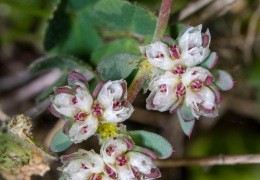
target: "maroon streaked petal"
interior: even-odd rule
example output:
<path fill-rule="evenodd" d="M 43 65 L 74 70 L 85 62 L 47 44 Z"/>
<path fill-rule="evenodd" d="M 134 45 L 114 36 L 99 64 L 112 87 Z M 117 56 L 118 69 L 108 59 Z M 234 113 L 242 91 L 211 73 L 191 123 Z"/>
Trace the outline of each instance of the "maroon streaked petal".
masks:
<path fill-rule="evenodd" d="M 151 173 L 150 174 L 146 174 L 144 175 L 145 177 L 154 179 L 162 177 L 161 176 L 161 174 L 158 168 L 153 168 L 152 170 L 151 168 Z"/>
<path fill-rule="evenodd" d="M 216 103 L 219 104 L 221 103 L 222 99 L 221 93 L 220 92 L 216 86 L 215 85 L 211 85 L 208 87 L 212 90 L 216 97 Z"/>
<path fill-rule="evenodd" d="M 68 76 L 68 84 L 74 86 L 75 84 L 75 82 L 81 82 L 87 84 L 87 81 L 85 77 L 81 74 L 75 71 L 72 71 Z"/>
<path fill-rule="evenodd" d="M 126 137 L 127 138 L 124 138 L 125 143 L 126 141 L 127 147 L 127 148 L 129 151 L 133 149 L 134 147 L 134 143 L 131 139 Z"/>
<path fill-rule="evenodd" d="M 49 105 L 48 109 L 54 116 L 58 118 L 62 118 L 62 115 L 57 111 L 53 105 L 52 103 L 51 105 Z"/>
<path fill-rule="evenodd" d="M 180 57 L 180 51 L 178 46 L 176 45 L 171 46 L 169 48 L 170 54 L 172 59 L 179 59 Z"/>
<path fill-rule="evenodd" d="M 96 98 L 97 98 L 98 94 L 102 88 L 105 83 L 106 82 L 101 81 L 103 82 L 99 82 L 93 92 L 93 97 Z"/>
<path fill-rule="evenodd" d="M 207 76 L 205 80 L 205 84 L 208 85 L 212 84 L 213 80 L 213 77 L 211 76 Z"/>
<path fill-rule="evenodd" d="M 64 134 L 69 135 L 69 130 L 71 127 L 73 122 L 70 120 L 66 120 L 63 128 L 63 132 Z"/>
<path fill-rule="evenodd" d="M 154 152 L 149 149 L 142 147 L 138 146 L 134 146 L 133 152 L 134 151 L 136 151 L 144 154 L 149 156 L 150 157 L 155 160 L 158 159 L 158 155 Z"/>
<path fill-rule="evenodd" d="M 203 34 L 205 35 L 202 35 L 202 45 L 203 47 L 207 47 L 209 44 L 209 36 L 207 34 Z"/>
<path fill-rule="evenodd" d="M 176 113 L 180 105 L 181 99 L 183 98 L 178 99 L 171 107 L 170 112 L 171 113 Z"/>
<path fill-rule="evenodd" d="M 60 157 L 60 158 L 62 162 L 63 163 L 67 161 L 70 161 L 79 157 L 80 157 L 78 153 L 76 152 L 77 153 L 73 153 L 68 155 L 64 155 Z"/>
<path fill-rule="evenodd" d="M 124 81 L 121 83 L 122 91 L 123 89 L 122 98 L 125 99 L 127 98 L 127 83 L 128 82 Z"/>
<path fill-rule="evenodd" d="M 71 94 L 72 92 L 72 88 L 68 86 L 61 86 L 63 87 L 58 87 L 54 89 L 54 92 L 57 94 L 64 93 Z"/>
<path fill-rule="evenodd" d="M 108 176 L 114 179 L 117 177 L 117 173 L 110 167 L 111 166 L 105 165 L 105 170 L 107 171 L 105 171 Z"/>

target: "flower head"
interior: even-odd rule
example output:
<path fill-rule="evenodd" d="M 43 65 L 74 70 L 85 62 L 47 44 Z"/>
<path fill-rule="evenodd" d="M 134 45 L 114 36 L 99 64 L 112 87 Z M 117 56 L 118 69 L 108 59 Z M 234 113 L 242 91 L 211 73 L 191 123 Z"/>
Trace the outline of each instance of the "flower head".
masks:
<path fill-rule="evenodd" d="M 88 85 L 84 76 L 74 71 L 68 76 L 68 86 L 59 87 L 55 89 L 55 96 L 51 97 L 52 104 L 49 108 L 54 115 L 67 121 L 64 128 L 64 133 L 69 135 L 70 139 L 75 143 L 79 143 L 87 139 L 92 135 L 100 133 L 99 138 L 101 142 L 109 137 L 113 137 L 123 130 L 120 124 L 122 122 L 129 118 L 133 111 L 133 107 L 127 100 L 127 86 L 126 81 L 122 80 L 114 81 L 109 81 L 105 83 L 100 83 L 94 92 L 92 97 L 88 89 Z"/>
<path fill-rule="evenodd" d="M 205 33 L 201 33 L 202 27 L 202 25 L 199 25 L 195 27 L 190 27 L 186 28 L 184 32 L 179 36 L 178 41 L 178 45 L 181 52 L 181 58 L 186 66 L 191 67 L 193 67 L 201 63 L 207 58 L 210 53 L 209 46 L 211 39 L 210 33 L 208 29 L 207 29 Z"/>
<path fill-rule="evenodd" d="M 104 179 L 111 179 L 104 173 L 104 169 L 105 165 L 100 155 L 96 154 L 93 150 L 89 151 L 86 151 L 81 149 L 77 152 L 69 155 L 65 155 L 61 157 L 61 158 L 63 165 L 62 167 L 58 168 L 63 173 L 63 177 L 67 180 L 84 180 L 89 179 L 93 180 Z"/>
<path fill-rule="evenodd" d="M 135 147 L 133 141 L 126 136 L 120 136 L 116 138 L 111 138 L 106 141 L 102 146 L 100 152 L 103 159 L 107 166 L 107 174 L 111 174 L 110 176 L 121 180 L 126 179 L 152 179 L 160 177 L 160 173 L 158 169 L 153 162 L 153 158 L 157 157 L 153 152 L 145 148 L 139 148 L 140 152 L 134 151 L 133 150 Z"/>
<path fill-rule="evenodd" d="M 127 86 L 126 81 L 122 80 L 118 80 L 116 81 L 109 81 L 102 85 L 104 86 L 99 87 L 100 89 L 97 95 L 97 101 L 103 108 L 103 119 L 109 122 L 113 123 L 117 123 L 122 122 L 129 118 L 133 112 L 133 107 L 127 100 Z"/>
<path fill-rule="evenodd" d="M 178 48 L 177 46 L 173 47 L 170 47 L 166 44 L 160 41 L 157 41 L 153 43 L 145 46 L 140 47 L 141 53 L 145 56 L 146 56 L 149 62 L 150 63 L 154 66 L 163 70 L 169 70 L 173 69 L 178 62 L 179 57 L 178 53 Z"/>

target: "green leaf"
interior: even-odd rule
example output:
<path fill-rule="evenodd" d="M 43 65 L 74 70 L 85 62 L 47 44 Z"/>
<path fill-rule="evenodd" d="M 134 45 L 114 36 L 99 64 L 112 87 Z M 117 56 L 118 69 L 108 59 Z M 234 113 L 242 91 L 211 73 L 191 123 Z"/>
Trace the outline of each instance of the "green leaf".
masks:
<path fill-rule="evenodd" d="M 213 71 L 214 80 L 213 82 L 220 90 L 225 91 L 232 89 L 234 85 L 234 81 L 231 75 L 225 71 L 221 70 L 217 70 Z"/>
<path fill-rule="evenodd" d="M 196 119 L 195 118 L 192 113 L 191 108 L 185 105 L 182 105 L 179 109 L 181 115 L 183 120 L 186 122 L 188 121 L 192 121 Z"/>
<path fill-rule="evenodd" d="M 97 14 L 105 25 L 110 29 L 117 30 L 121 30 L 132 31 L 138 34 L 142 35 L 146 35 L 153 34 L 155 28 L 156 22 L 156 18 L 153 14 L 146 10 L 142 8 L 123 0 L 101 0 L 94 6 L 94 10 L 95 8 Z"/>
<path fill-rule="evenodd" d="M 186 121 L 183 119 L 181 114 L 180 111 L 177 111 L 178 118 L 181 125 L 181 127 L 184 133 L 185 133 L 189 138 L 191 134 L 195 124 L 195 120 L 190 121 Z"/>
<path fill-rule="evenodd" d="M 124 79 L 128 77 L 134 69 L 136 69 L 139 62 L 140 57 L 136 55 L 128 54 L 116 54 L 118 55 L 113 55 L 103 59 L 102 60 L 98 66 L 97 69 L 99 74 L 104 81 Z"/>
<path fill-rule="evenodd" d="M 92 51 L 98 46 L 102 44 L 102 41 L 97 31 L 96 26 L 101 24 L 100 22 L 95 14 L 93 10 L 93 5 L 98 1 L 90 0 L 86 1 L 80 0 L 61 0 L 61 2 L 58 6 L 50 22 L 45 35 L 44 46 L 46 50 L 54 52 L 64 52 L 62 53 L 77 55 L 83 57 L 88 57 L 91 51 Z"/>
<path fill-rule="evenodd" d="M 45 36 L 44 43 L 44 47 L 46 50 L 50 50 L 56 46 L 62 46 L 62 44 L 67 37 L 69 33 L 71 26 L 71 21 L 68 14 L 67 15 L 66 10 L 67 0 L 61 0 L 60 4 L 59 4 L 57 9 L 54 13 L 53 17 L 49 22 L 49 23 Z"/>
<path fill-rule="evenodd" d="M 57 132 L 56 133 L 53 138 L 51 142 L 50 149 L 53 152 L 60 152 L 65 150 L 73 144 L 73 142 L 71 141 L 69 136 L 64 134 L 63 132 L 63 128 L 61 129 Z"/>
<path fill-rule="evenodd" d="M 128 131 L 128 135 L 132 138 L 136 145 L 147 148 L 157 153 L 159 159 L 165 159 L 171 156 L 173 149 L 171 145 L 166 139 L 161 136 L 157 134 L 141 130 L 137 130 L 133 131 Z"/>
<path fill-rule="evenodd" d="M 202 64 L 200 64 L 201 66 L 208 69 L 212 69 L 216 64 L 218 59 L 218 56 L 216 52 L 212 52 L 205 60 Z"/>
<path fill-rule="evenodd" d="M 186 121 L 184 120 L 180 111 L 179 109 L 177 112 L 177 113 L 180 124 L 184 133 L 189 137 L 190 137 L 193 130 L 195 124 L 195 120 L 190 121 Z"/>
<path fill-rule="evenodd" d="M 138 41 L 132 38 L 123 38 L 121 39 L 106 43 L 107 44 L 102 45 L 93 52 L 91 58 L 91 62 L 95 65 L 97 65 L 100 61 L 100 60 L 104 58 L 115 54 L 124 53 L 137 54 L 140 52 L 139 49 L 139 45 Z"/>
<path fill-rule="evenodd" d="M 91 67 L 87 64 L 81 60 L 72 56 L 64 55 L 48 55 L 50 56 L 45 56 L 40 58 L 32 63 L 29 68 L 30 72 L 34 73 L 55 68 L 59 68 L 61 70 L 65 72 L 69 72 L 73 70 L 86 71 L 92 71 Z"/>

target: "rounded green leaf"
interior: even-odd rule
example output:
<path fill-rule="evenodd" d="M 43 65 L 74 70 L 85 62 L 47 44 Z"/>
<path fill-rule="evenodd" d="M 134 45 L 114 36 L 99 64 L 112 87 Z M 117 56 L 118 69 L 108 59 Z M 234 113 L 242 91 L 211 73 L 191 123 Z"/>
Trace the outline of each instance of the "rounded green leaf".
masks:
<path fill-rule="evenodd" d="M 212 52 L 205 60 L 201 65 L 203 67 L 208 69 L 212 69 L 216 64 L 218 60 L 218 56 L 216 52 Z"/>
<path fill-rule="evenodd" d="M 105 58 L 101 61 L 97 68 L 97 70 L 99 74 L 104 81 L 124 79 L 128 77 L 134 69 L 136 69 L 140 59 L 140 57 L 136 55 L 128 54 L 116 54 L 118 55 L 113 55 Z"/>
<path fill-rule="evenodd" d="M 69 136 L 63 133 L 63 128 L 61 129 L 57 132 L 56 133 L 53 138 L 51 142 L 50 149 L 53 152 L 60 152 L 65 150 L 73 144 L 73 142 L 71 141 Z"/>
<path fill-rule="evenodd" d="M 214 83 L 220 90 L 225 91 L 232 89 L 234 85 L 234 81 L 231 75 L 225 71 L 221 70 L 215 70 L 213 73 L 214 79 Z"/>
<path fill-rule="evenodd" d="M 159 159 L 165 159 L 171 156 L 173 149 L 171 145 L 166 139 L 161 136 L 157 134 L 146 131 L 140 130 L 136 130 L 134 131 L 128 131 L 128 134 L 132 139 L 135 143 L 136 145 L 147 148 L 151 150 L 157 154 Z"/>
<path fill-rule="evenodd" d="M 186 121 L 184 120 L 180 111 L 179 109 L 177 112 L 177 113 L 180 124 L 184 133 L 185 133 L 189 138 L 191 134 L 195 124 L 195 118 L 194 120 Z"/>

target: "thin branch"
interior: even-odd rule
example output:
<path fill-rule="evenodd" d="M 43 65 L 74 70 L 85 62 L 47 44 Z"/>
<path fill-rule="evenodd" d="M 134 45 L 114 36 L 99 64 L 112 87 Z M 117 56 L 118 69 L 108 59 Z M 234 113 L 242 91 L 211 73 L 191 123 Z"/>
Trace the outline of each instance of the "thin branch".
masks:
<path fill-rule="evenodd" d="M 4 112 L 0 109 L 0 121 L 5 121 L 10 118 L 9 117 L 5 112 Z"/>
<path fill-rule="evenodd" d="M 165 33 L 168 23 L 171 11 L 173 5 L 173 1 L 175 0 L 162 0 L 162 2 L 161 6 L 157 23 L 156 28 L 154 34 L 154 39 L 159 39 L 163 37 Z"/>
<path fill-rule="evenodd" d="M 170 22 L 173 23 L 174 23 L 182 21 L 187 18 L 193 14 L 194 14 L 202 8 L 209 4 L 210 3 L 214 1 L 215 0 L 197 0 L 199 1 L 191 2 L 189 4 L 176 14 L 174 14 L 171 18 Z"/>
<path fill-rule="evenodd" d="M 46 99 L 43 101 L 37 104 L 25 112 L 25 116 L 26 115 L 32 119 L 33 119 L 38 116 L 45 111 L 50 104 L 50 101 L 48 97 L 47 99 Z"/>
<path fill-rule="evenodd" d="M 260 1 L 258 1 L 258 6 L 252 15 L 250 19 L 247 31 L 247 33 L 244 44 L 244 59 L 246 64 L 250 64 L 252 61 L 252 49 L 256 34 L 257 30 L 257 25 L 259 21 L 260 13 Z"/>
<path fill-rule="evenodd" d="M 222 155 L 211 157 L 202 158 L 190 159 L 170 160 L 157 161 L 156 163 L 158 167 L 163 168 L 170 168 L 174 167 L 191 166 L 195 165 L 206 166 L 225 165 L 248 164 L 260 164 L 260 154 L 248 154 L 246 155 L 234 155 L 226 156 Z"/>

